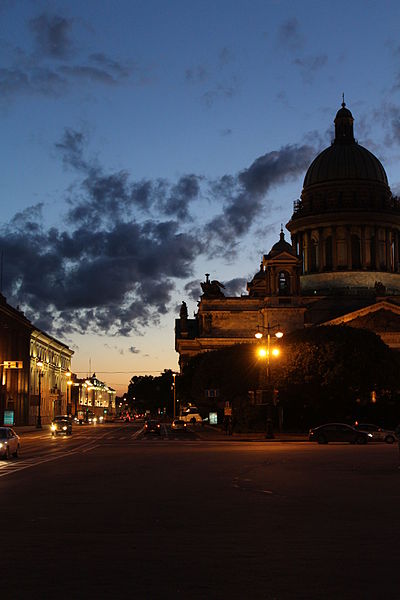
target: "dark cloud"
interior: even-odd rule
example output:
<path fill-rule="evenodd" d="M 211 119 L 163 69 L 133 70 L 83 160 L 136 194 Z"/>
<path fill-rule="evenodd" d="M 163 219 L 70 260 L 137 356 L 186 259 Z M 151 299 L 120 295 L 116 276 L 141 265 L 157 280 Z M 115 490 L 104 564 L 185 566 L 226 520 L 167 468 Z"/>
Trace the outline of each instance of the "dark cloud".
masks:
<path fill-rule="evenodd" d="M 304 145 L 302 146 L 287 146 L 259 157 L 246 169 L 239 173 L 237 177 L 225 176 L 213 184 L 213 193 L 224 197 L 224 212 L 212 219 L 207 225 L 206 229 L 208 236 L 210 248 L 214 249 L 215 245 L 221 253 L 224 245 L 228 250 L 228 254 L 232 252 L 232 245 L 239 239 L 248 232 L 258 216 L 262 213 L 264 217 L 268 215 L 269 209 L 265 205 L 265 197 L 272 186 L 292 179 L 303 173 L 310 163 L 316 151 L 312 146 Z"/>
<path fill-rule="evenodd" d="M 388 146 L 398 145 L 400 142 L 400 107 L 390 102 L 386 102 L 378 109 L 374 111 L 374 119 L 380 122 L 385 132 L 385 145 Z"/>
<path fill-rule="evenodd" d="M 317 72 L 325 66 L 328 62 L 328 58 L 326 54 L 322 54 L 322 55 L 297 58 L 292 63 L 298 67 L 299 67 L 301 76 L 304 82 L 308 84 L 312 83 Z"/>
<path fill-rule="evenodd" d="M 29 94 L 51 96 L 58 96 L 66 89 L 67 85 L 66 79 L 50 68 L 34 67 L 29 70 L 24 70 L 18 67 L 12 68 L 0 68 L 0 96 L 4 98 L 8 98 L 20 95 Z"/>
<path fill-rule="evenodd" d="M 229 81 L 225 83 L 221 82 L 215 84 L 214 87 L 208 90 L 203 94 L 202 99 L 204 103 L 207 107 L 211 107 L 218 99 L 229 99 L 233 98 L 236 94 L 238 90 L 238 81 L 236 77 L 232 77 Z"/>
<path fill-rule="evenodd" d="M 72 21 L 63 17 L 56 15 L 51 16 L 46 14 L 42 14 L 39 16 L 30 20 L 29 25 L 31 30 L 34 34 L 36 45 L 39 52 L 46 56 L 59 59 L 68 57 L 71 50 L 71 42 L 69 37 L 72 25 Z"/>
<path fill-rule="evenodd" d="M 61 153 L 64 164 L 87 175 L 82 183 L 84 194 L 82 200 L 80 195 L 70 197 L 69 202 L 71 206 L 68 215 L 69 222 L 87 224 L 92 223 L 92 227 L 97 227 L 109 219 L 118 220 L 125 218 L 136 210 L 146 212 L 154 205 L 161 214 L 169 217 L 175 217 L 181 221 L 191 220 L 190 213 L 190 204 L 197 200 L 200 194 L 200 185 L 202 178 L 193 174 L 184 175 L 173 186 L 165 179 L 145 180 L 137 182 L 130 182 L 128 173 L 123 171 L 107 174 L 93 161 L 89 161 L 84 158 L 86 143 L 86 138 L 84 134 L 70 129 L 66 129 L 60 142 L 56 143 L 56 149 Z M 98 217 L 94 226 L 92 218 L 94 213 Z"/>
<path fill-rule="evenodd" d="M 280 27 L 278 31 L 278 40 L 281 45 L 287 47 L 293 51 L 299 51 L 303 47 L 304 43 L 304 36 L 301 34 L 297 18 L 293 17 L 286 20 Z"/>
<path fill-rule="evenodd" d="M 119 64 L 112 68 L 102 68 L 90 65 L 74 64 L 76 65 L 65 65 L 60 67 L 59 70 L 62 74 L 70 79 L 80 79 L 87 82 L 90 81 L 96 83 L 100 83 L 108 85 L 116 85 L 120 80 L 129 76 L 133 72 L 125 69 Z"/>
<path fill-rule="evenodd" d="M 247 280 L 244 278 L 236 278 L 223 282 L 225 287 L 224 294 L 227 296 L 238 296 L 246 292 L 246 288 Z"/>
<path fill-rule="evenodd" d="M 202 292 L 200 284 L 200 281 L 196 279 L 197 280 L 192 280 L 187 283 L 184 287 L 185 293 L 187 298 L 188 297 L 194 301 L 198 301 Z M 175 312 L 179 312 L 179 308 L 178 310 Z"/>
<path fill-rule="evenodd" d="M 219 63 L 221 67 L 223 67 L 227 65 L 233 61 L 233 54 L 229 47 L 224 47 L 220 50 L 219 55 Z"/>
<path fill-rule="evenodd" d="M 210 109 L 217 100 L 230 99 L 236 95 L 239 89 L 239 77 L 232 69 L 228 71 L 228 67 L 233 61 L 233 55 L 229 48 L 223 47 L 219 52 L 212 64 L 207 66 L 201 64 L 190 67 L 185 70 L 185 81 L 190 84 L 200 86 L 203 88 L 201 99 L 204 104 Z"/>
<path fill-rule="evenodd" d="M 140 350 L 133 346 L 130 346 L 128 350 L 129 350 L 130 353 L 136 354 L 140 353 Z"/>
<path fill-rule="evenodd" d="M 267 195 L 271 187 L 303 173 L 315 152 L 308 146 L 288 146 L 257 158 L 249 167 L 234 175 L 226 175 L 212 182 L 194 174 L 183 175 L 177 181 L 153 180 L 132 181 L 126 171 L 107 173 L 96 160 L 86 157 L 87 139 L 83 133 L 68 129 L 56 146 L 66 166 L 75 170 L 77 178 L 70 190 L 64 230 L 55 228 L 45 229 L 42 224 L 42 207 L 40 203 L 19 213 L 0 229 L 0 244 L 4 257 L 4 290 L 11 304 L 21 306 L 38 326 L 56 335 L 92 331 L 123 335 L 128 335 L 158 321 L 171 307 L 177 282 L 191 280 L 197 260 L 200 256 L 233 256 L 242 239 L 268 212 Z M 244 286 L 244 280 L 236 279 L 226 283 L 227 294 L 240 293 Z M 186 289 L 194 300 L 199 299 L 200 285 L 192 280 Z M 213 218 L 209 219 L 200 201 L 209 203 L 213 210 Z"/>
<path fill-rule="evenodd" d="M 77 90 L 76 83 L 107 85 L 118 85 L 127 80 L 133 81 L 137 84 L 142 84 L 147 82 L 146 72 L 133 62 L 122 61 L 101 52 L 93 52 L 87 56 L 82 53 L 78 58 L 77 53 L 73 51 L 73 21 L 60 15 L 41 14 L 29 21 L 29 29 L 33 36 L 35 52 L 29 54 L 17 47 L 9 48 L 9 64 L 0 69 L 0 98 L 3 103 L 19 95 L 38 95 L 58 97 L 72 89 Z"/>
<path fill-rule="evenodd" d="M 203 83 L 208 79 L 209 75 L 207 69 L 204 65 L 198 65 L 193 67 L 185 69 L 185 80 L 189 83 Z"/>
<path fill-rule="evenodd" d="M 181 177 L 177 184 L 172 187 L 166 197 L 165 200 L 160 202 L 160 206 L 165 215 L 175 215 L 180 220 L 185 221 L 190 219 L 189 207 L 191 202 L 192 202 L 199 198 L 200 192 L 200 184 L 201 178 L 193 174 L 192 174 Z"/>

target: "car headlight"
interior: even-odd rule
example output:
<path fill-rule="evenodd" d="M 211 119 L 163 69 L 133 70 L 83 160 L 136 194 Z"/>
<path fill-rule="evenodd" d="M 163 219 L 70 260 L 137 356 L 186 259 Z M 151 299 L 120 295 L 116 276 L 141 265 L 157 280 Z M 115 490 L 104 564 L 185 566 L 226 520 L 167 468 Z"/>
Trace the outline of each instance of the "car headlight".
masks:
<path fill-rule="evenodd" d="M 54 431 L 56 430 L 56 425 L 52 424 L 51 426 L 51 430 Z"/>
<path fill-rule="evenodd" d="M 6 446 L 6 442 L 2 443 L 4 442 L 0 442 L 0 448 L 2 448 Z"/>
<path fill-rule="evenodd" d="M 65 431 L 67 430 L 67 426 L 63 426 L 62 428 L 64 432 Z"/>
<path fill-rule="evenodd" d="M 370 433 L 368 433 L 368 437 L 372 438 L 374 436 Z"/>

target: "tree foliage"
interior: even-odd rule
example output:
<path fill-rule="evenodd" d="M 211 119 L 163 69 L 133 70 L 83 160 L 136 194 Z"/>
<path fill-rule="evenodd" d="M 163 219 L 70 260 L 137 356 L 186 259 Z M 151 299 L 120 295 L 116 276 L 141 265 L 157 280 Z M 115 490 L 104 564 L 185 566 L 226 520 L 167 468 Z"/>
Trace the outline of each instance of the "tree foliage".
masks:
<path fill-rule="evenodd" d="M 156 377 L 148 375 L 142 376 L 133 376 L 130 381 L 127 394 L 126 399 L 131 409 L 141 412 L 148 410 L 153 414 L 157 414 L 161 410 L 166 409 L 170 415 L 173 411 L 173 376 L 171 370 L 165 370 L 161 375 Z"/>
<path fill-rule="evenodd" d="M 197 355 L 187 365 L 180 382 L 180 390 L 187 400 L 194 402 L 205 411 L 222 406 L 226 400 L 230 401 L 247 420 L 257 412 L 257 408 L 249 408 L 249 391 L 265 386 L 279 390 L 279 405 L 285 412 L 286 423 L 292 419 L 294 427 L 298 422 L 304 427 L 315 421 L 326 419 L 353 419 L 359 407 L 370 403 L 372 390 L 376 392 L 381 406 L 384 399 L 396 397 L 399 362 L 397 353 L 389 348 L 377 335 L 370 331 L 343 326 L 322 326 L 300 330 L 287 335 L 278 342 L 281 352 L 277 360 L 271 356 L 269 382 L 265 378 L 266 363 L 257 357 L 257 344 L 241 344 Z M 209 389 L 219 389 L 219 399 L 206 398 L 205 391 Z"/>

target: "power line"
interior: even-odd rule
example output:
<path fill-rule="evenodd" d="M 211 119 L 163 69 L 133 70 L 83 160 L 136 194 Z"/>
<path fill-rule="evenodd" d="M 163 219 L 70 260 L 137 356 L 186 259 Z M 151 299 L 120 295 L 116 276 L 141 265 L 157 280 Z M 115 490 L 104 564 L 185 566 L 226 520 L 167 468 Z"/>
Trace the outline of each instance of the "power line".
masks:
<path fill-rule="evenodd" d="M 155 371 L 147 371 L 149 370 L 141 371 L 96 371 L 98 370 L 94 371 L 97 373 L 104 374 L 122 374 L 143 373 L 164 373 L 164 369 L 163 371 L 159 370 Z M 77 374 L 87 373 L 87 371 L 73 371 Z M 167 371 L 173 369 L 166 369 Z"/>

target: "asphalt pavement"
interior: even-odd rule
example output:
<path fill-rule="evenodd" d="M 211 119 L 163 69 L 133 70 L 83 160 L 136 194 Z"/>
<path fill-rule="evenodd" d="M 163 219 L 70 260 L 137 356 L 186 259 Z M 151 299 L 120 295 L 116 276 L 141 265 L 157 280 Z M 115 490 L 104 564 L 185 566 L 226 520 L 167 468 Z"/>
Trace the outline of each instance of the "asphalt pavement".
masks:
<path fill-rule="evenodd" d="M 266 438 L 265 432 L 252 432 L 242 433 L 234 432 L 229 436 L 221 427 L 206 424 L 191 426 L 191 430 L 195 433 L 197 438 L 206 441 L 226 441 L 259 442 L 307 442 L 309 437 L 305 434 L 288 432 L 274 432 L 274 438 Z M 13 427 L 17 434 L 22 436 L 27 433 L 31 434 L 36 432 L 39 433 L 50 429 L 50 425 L 43 425 L 41 430 L 32 425 L 28 426 L 17 426 Z M 115 426 L 118 423 L 111 423 L 97 426 L 104 428 Z M 117 426 L 121 426 L 120 421 Z M 82 427 L 90 427 L 86 425 Z M 76 428 L 81 426 L 74 426 Z"/>

